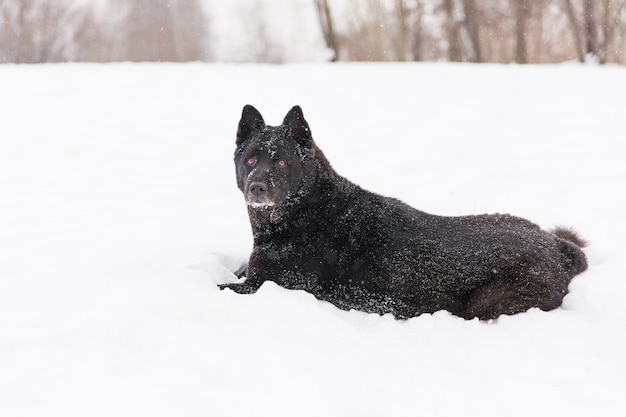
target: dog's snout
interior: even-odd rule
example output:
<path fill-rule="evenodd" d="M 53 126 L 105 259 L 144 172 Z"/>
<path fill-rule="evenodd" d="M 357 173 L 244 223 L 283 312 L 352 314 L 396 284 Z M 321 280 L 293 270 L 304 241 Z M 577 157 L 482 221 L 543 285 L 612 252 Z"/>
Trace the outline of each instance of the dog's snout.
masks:
<path fill-rule="evenodd" d="M 247 190 L 245 197 L 248 204 L 253 207 L 270 207 L 275 205 L 275 202 L 271 192 L 272 191 L 267 183 L 262 181 L 252 181 L 248 183 Z"/>
<path fill-rule="evenodd" d="M 253 182 L 251 183 L 250 183 L 248 188 L 249 192 L 250 193 L 255 196 L 259 196 L 264 194 L 267 193 L 268 189 L 267 185 L 265 183 L 261 182 Z"/>

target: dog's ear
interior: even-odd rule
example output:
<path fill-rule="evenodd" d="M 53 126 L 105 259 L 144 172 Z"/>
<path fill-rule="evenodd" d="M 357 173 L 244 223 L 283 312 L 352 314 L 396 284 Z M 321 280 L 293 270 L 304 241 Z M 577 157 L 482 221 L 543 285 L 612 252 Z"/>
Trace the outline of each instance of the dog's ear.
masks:
<path fill-rule="evenodd" d="M 243 109 L 241 119 L 238 126 L 236 144 L 239 145 L 246 141 L 253 133 L 261 131 L 266 126 L 263 118 L 256 108 L 250 105 L 246 105 Z"/>
<path fill-rule="evenodd" d="M 283 122 L 283 125 L 287 126 L 292 133 L 294 138 L 300 143 L 306 146 L 310 146 L 312 142 L 312 138 L 310 129 L 308 124 L 304 118 L 302 111 L 300 107 L 296 105 L 287 113 Z"/>

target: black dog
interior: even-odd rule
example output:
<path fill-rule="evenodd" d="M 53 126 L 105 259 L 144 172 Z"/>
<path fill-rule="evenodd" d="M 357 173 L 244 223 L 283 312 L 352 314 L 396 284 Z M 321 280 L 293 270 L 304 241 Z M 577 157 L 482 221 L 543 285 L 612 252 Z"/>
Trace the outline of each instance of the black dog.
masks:
<path fill-rule="evenodd" d="M 493 319 L 502 314 L 515 314 L 535 307 L 548 311 L 560 306 L 572 277 L 588 268 L 582 248 L 585 242 L 569 229 L 559 228 L 549 232 L 522 218 L 501 214 L 454 217 L 436 216 L 419 211 L 397 200 L 366 191 L 337 174 L 314 142 L 308 125 L 298 105 L 291 109 L 280 126 L 266 126 L 260 113 L 250 105 L 244 107 L 237 134 L 235 160 L 238 185 L 245 197 L 254 238 L 254 246 L 243 283 L 220 285 L 240 293 L 253 293 L 268 279 L 286 288 L 304 290 L 343 309 L 351 309 L 382 314 L 391 313 L 397 318 L 407 318 L 444 309 L 463 318 Z"/>

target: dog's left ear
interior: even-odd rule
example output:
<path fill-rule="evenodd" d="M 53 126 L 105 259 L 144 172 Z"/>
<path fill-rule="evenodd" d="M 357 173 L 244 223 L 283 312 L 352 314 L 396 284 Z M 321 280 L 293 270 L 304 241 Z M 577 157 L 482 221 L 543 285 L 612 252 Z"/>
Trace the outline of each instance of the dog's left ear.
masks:
<path fill-rule="evenodd" d="M 294 139 L 303 145 L 310 146 L 312 142 L 312 138 L 310 129 L 308 124 L 304 118 L 302 111 L 300 107 L 296 105 L 287 113 L 283 122 L 283 125 L 287 126 L 293 135 Z"/>

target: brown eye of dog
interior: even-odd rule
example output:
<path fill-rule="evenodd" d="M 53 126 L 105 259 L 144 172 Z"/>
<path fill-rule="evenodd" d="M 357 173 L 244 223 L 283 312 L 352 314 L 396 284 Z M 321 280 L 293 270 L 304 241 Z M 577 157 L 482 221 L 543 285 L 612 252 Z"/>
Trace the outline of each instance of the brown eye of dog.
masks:
<path fill-rule="evenodd" d="M 248 158 L 246 162 L 247 162 L 248 165 L 252 166 L 256 164 L 257 160 L 257 158 L 255 157 L 252 157 Z"/>
<path fill-rule="evenodd" d="M 280 160 L 277 162 L 277 166 L 280 168 L 284 168 L 288 165 L 287 164 L 285 160 Z"/>

